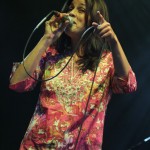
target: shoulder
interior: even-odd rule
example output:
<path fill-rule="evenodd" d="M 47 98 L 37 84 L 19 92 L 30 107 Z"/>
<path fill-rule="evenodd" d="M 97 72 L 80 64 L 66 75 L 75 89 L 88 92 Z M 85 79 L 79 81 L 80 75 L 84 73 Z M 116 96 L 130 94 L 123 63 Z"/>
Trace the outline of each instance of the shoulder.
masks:
<path fill-rule="evenodd" d="M 47 62 L 51 64 L 54 64 L 61 61 L 62 60 L 64 60 L 65 56 L 65 55 L 58 52 L 56 48 L 55 50 L 55 47 L 48 47 L 48 48 L 45 53 L 44 55 L 46 56 L 44 56 L 46 61 Z"/>
<path fill-rule="evenodd" d="M 109 50 L 104 50 L 102 53 L 101 59 L 104 60 L 110 60 L 111 62 L 112 58 L 112 52 Z"/>
<path fill-rule="evenodd" d="M 99 65 L 98 66 L 100 70 L 108 68 L 107 69 L 113 68 L 113 61 L 112 52 L 108 50 L 104 50 L 102 54 L 101 58 L 99 62 Z"/>
<path fill-rule="evenodd" d="M 57 51 L 54 47 L 48 47 L 47 51 L 46 52 L 46 53 L 50 53 L 52 55 L 50 56 L 55 56 L 59 54 Z"/>

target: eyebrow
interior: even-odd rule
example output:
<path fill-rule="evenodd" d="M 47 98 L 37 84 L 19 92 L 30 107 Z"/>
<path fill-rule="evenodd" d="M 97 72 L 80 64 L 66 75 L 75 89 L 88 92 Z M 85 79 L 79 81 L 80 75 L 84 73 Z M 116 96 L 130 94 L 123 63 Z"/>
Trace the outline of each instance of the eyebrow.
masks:
<path fill-rule="evenodd" d="M 86 4 L 85 3 L 81 3 L 78 5 L 86 6 Z M 72 2 L 70 5 L 74 5 Z"/>
<path fill-rule="evenodd" d="M 85 3 L 81 3 L 81 5 L 85 6 Z"/>

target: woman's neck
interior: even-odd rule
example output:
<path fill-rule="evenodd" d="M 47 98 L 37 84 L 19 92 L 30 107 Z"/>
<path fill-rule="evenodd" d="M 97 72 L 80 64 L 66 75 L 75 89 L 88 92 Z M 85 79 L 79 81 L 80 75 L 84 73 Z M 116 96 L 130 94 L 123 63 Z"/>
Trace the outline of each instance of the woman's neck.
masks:
<path fill-rule="evenodd" d="M 73 39 L 72 42 L 72 50 L 75 51 L 78 45 L 79 40 L 77 39 Z"/>
<path fill-rule="evenodd" d="M 79 44 L 79 41 L 80 39 L 73 39 L 71 42 L 72 42 L 72 49 L 73 51 L 78 51 L 79 56 L 82 56 L 83 55 L 83 53 L 80 47 L 79 47 L 80 45 L 78 45 Z M 78 47 L 77 47 L 78 46 Z M 78 48 L 78 49 L 77 49 Z"/>

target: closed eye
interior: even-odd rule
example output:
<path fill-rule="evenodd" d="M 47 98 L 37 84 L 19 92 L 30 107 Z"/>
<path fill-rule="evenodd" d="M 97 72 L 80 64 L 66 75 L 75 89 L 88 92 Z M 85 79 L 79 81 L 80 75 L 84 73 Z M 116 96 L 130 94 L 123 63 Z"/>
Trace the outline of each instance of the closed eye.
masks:
<path fill-rule="evenodd" d="M 86 11 L 85 8 L 80 7 L 79 9 L 78 7 L 78 11 L 81 12 L 85 12 Z"/>

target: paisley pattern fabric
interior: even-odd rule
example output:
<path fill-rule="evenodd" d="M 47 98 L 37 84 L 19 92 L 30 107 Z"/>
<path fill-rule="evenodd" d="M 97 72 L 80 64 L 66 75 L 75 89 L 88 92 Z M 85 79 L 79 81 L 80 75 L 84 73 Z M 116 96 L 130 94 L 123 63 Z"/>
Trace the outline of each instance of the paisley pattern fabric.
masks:
<path fill-rule="evenodd" d="M 94 75 L 94 72 L 88 70 L 83 74 L 81 70 L 74 71 L 72 66 L 72 61 L 70 61 L 66 68 L 55 78 L 48 81 L 42 82 L 41 86 L 41 90 L 36 108 L 26 133 L 20 147 L 20 150 L 71 150 L 75 149 L 75 145 L 77 150 L 101 150 L 103 137 L 103 133 L 105 114 L 107 107 L 109 101 L 113 92 L 116 93 L 127 93 L 132 92 L 136 90 L 136 78 L 131 68 L 129 72 L 128 77 L 117 77 L 114 73 L 114 68 L 112 56 L 111 52 L 107 51 L 104 51 L 100 62 L 98 67 L 93 86 L 90 98 L 89 99 L 89 95 Z M 47 52 L 43 56 L 33 75 L 37 79 L 40 77 L 47 79 L 52 77 L 58 73 L 65 65 L 69 59 L 69 56 L 65 57 L 57 53 L 56 49 L 49 48 Z M 10 86 L 10 88 L 19 92 L 23 92 L 31 90 L 34 88 L 37 82 L 30 78 L 28 78 L 25 80 Z M 13 74 L 17 68 L 18 64 L 15 63 L 13 69 L 11 77 Z"/>

